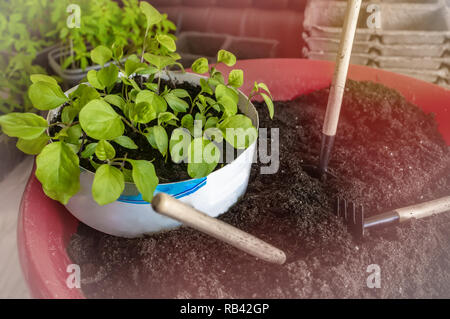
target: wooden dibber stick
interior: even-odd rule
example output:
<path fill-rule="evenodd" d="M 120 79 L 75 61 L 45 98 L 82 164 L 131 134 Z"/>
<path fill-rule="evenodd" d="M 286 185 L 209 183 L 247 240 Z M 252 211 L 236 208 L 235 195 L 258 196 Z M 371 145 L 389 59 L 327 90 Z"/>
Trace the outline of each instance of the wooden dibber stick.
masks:
<path fill-rule="evenodd" d="M 209 216 L 180 201 L 165 193 L 159 193 L 152 199 L 152 207 L 158 213 L 176 220 L 188 226 L 229 244 L 253 256 L 271 263 L 282 264 L 286 261 L 286 256 L 284 252 L 273 246 L 259 239 L 254 236 L 236 228 L 224 222 Z"/>
<path fill-rule="evenodd" d="M 319 171 L 320 177 L 323 177 L 327 172 L 336 133 L 342 102 L 347 76 L 351 53 L 357 25 L 362 0 L 348 0 L 346 16 L 344 23 L 342 36 L 337 57 L 335 71 L 330 90 L 326 112 L 322 132 L 322 140 L 319 167 Z"/>

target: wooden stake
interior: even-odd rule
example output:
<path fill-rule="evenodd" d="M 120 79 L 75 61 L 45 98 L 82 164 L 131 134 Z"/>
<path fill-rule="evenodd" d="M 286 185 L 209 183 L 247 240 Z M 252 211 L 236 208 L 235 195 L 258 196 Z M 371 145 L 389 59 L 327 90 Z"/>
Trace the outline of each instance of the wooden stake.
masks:
<path fill-rule="evenodd" d="M 346 81 L 351 53 L 357 25 L 362 0 L 348 0 L 347 8 L 339 50 L 337 56 L 335 70 L 330 90 L 326 112 L 322 132 L 322 140 L 319 163 L 319 175 L 321 179 L 326 177 L 333 147 L 338 124 L 341 107 Z"/>
<path fill-rule="evenodd" d="M 179 221 L 186 225 L 227 243 L 253 256 L 271 263 L 284 264 L 286 260 L 286 256 L 284 252 L 250 234 L 236 228 L 224 222 L 209 216 L 178 200 L 165 193 L 159 193 L 152 199 L 152 205 L 154 210 L 161 214 Z"/>
<path fill-rule="evenodd" d="M 323 129 L 323 134 L 330 136 L 334 136 L 336 133 L 341 107 L 346 81 L 350 59 L 354 39 L 362 0 L 348 0 L 347 9 L 339 50 L 337 55 L 335 71 L 329 95 L 325 118 Z"/>

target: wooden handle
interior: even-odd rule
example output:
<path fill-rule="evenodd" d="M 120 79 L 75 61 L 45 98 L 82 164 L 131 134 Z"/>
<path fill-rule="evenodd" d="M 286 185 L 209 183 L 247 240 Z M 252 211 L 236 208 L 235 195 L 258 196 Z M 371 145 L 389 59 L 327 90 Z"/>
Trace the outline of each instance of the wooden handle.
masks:
<path fill-rule="evenodd" d="M 272 263 L 283 264 L 286 260 L 286 256 L 284 252 L 265 242 L 220 220 L 211 217 L 172 197 L 164 193 L 159 193 L 152 199 L 152 205 L 154 210 L 159 213 L 179 221 L 186 225 L 227 243 L 256 257 Z"/>
<path fill-rule="evenodd" d="M 395 211 L 400 217 L 400 222 L 403 222 L 412 218 L 418 219 L 445 212 L 450 211 L 450 196 L 430 201 L 415 205 L 403 208 L 397 209 Z"/>
<path fill-rule="evenodd" d="M 350 59 L 356 29 L 362 0 L 348 0 L 346 16 L 344 22 L 343 31 L 337 56 L 335 71 L 329 95 L 323 128 L 323 134 L 330 136 L 334 136 L 336 133 L 341 107 L 346 81 Z"/>

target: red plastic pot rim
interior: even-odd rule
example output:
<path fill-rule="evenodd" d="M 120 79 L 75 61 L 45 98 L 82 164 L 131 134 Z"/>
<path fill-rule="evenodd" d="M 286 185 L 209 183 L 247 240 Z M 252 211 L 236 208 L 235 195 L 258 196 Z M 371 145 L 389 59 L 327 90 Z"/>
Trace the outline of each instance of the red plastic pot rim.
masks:
<path fill-rule="evenodd" d="M 71 262 L 66 251 L 66 247 L 72 234 L 76 232 L 78 221 L 60 204 L 46 197 L 33 173 L 28 183 L 21 203 L 18 230 L 18 236 L 19 254 L 22 268 L 32 296 L 38 298 L 84 298 L 80 288 L 69 289 L 65 282 L 68 276 L 67 267 Z M 239 61 L 235 67 L 245 70 L 245 83 L 242 89 L 243 93 L 248 93 L 253 86 L 254 81 L 267 83 L 275 100 L 290 100 L 302 94 L 306 94 L 330 85 L 334 69 L 334 63 L 326 61 L 318 61 L 298 59 L 263 59 Z M 446 141 L 450 146 L 450 91 L 433 84 L 377 69 L 361 66 L 351 65 L 349 72 L 349 79 L 381 83 L 398 91 L 409 101 L 419 106 L 426 112 L 435 112 L 439 128 Z M 230 68 L 221 68 L 226 74 Z"/>

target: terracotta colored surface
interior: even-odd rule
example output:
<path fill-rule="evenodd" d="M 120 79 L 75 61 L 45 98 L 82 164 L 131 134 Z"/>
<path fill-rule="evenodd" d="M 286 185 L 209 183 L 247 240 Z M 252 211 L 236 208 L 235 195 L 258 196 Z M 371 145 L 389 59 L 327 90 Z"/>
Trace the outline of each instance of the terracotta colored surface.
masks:
<path fill-rule="evenodd" d="M 303 11 L 302 2 L 295 2 L 289 3 L 286 1 L 280 2 L 272 0 L 271 4 L 267 1 L 262 2 L 257 5 L 250 5 L 245 1 L 240 4 L 225 3 L 207 4 L 212 1 L 199 1 L 206 4 L 203 6 L 199 5 L 198 1 L 194 1 L 189 4 L 185 3 L 178 5 L 160 4 L 162 5 L 155 4 L 160 11 L 168 14 L 169 18 L 178 26 L 178 32 L 189 31 L 207 32 L 214 33 L 245 37 L 253 37 L 265 39 L 271 39 L 279 41 L 277 51 L 275 56 L 284 58 L 289 57 L 301 57 L 302 48 L 304 44 L 302 36 L 303 28 Z"/>
<path fill-rule="evenodd" d="M 37 298 L 82 298 L 81 290 L 75 289 L 68 289 L 66 285 L 67 271 L 67 266 L 71 263 L 66 253 L 66 244 L 77 228 L 78 222 L 61 204 L 46 197 L 39 182 L 34 175 L 34 169 L 24 193 L 21 204 L 18 226 L 18 237 L 19 257 L 24 275 L 29 287 L 32 297 Z"/>
<path fill-rule="evenodd" d="M 20 258 L 24 273 L 33 297 L 42 298 L 82 298 L 82 292 L 77 289 L 68 289 L 66 285 L 66 279 L 68 275 L 66 271 L 67 265 L 71 263 L 66 253 L 66 245 L 70 237 L 76 230 L 78 222 L 62 205 L 51 200 L 44 195 L 39 182 L 32 174 L 25 191 L 20 211 L 18 234 Z M 269 86 L 276 100 L 288 100 L 300 95 L 328 86 L 331 82 L 334 66 L 332 62 L 295 59 L 272 59 L 270 60 L 247 60 L 238 62 L 237 67 L 245 71 L 245 84 L 242 90 L 247 93 L 255 81 L 263 81 Z M 450 146 L 450 90 L 446 90 L 435 85 L 384 71 L 361 66 L 351 66 L 349 73 L 350 78 L 356 80 L 367 80 L 382 83 L 389 87 L 396 89 L 410 101 L 416 104 L 428 112 L 434 112 L 442 133 Z"/>

